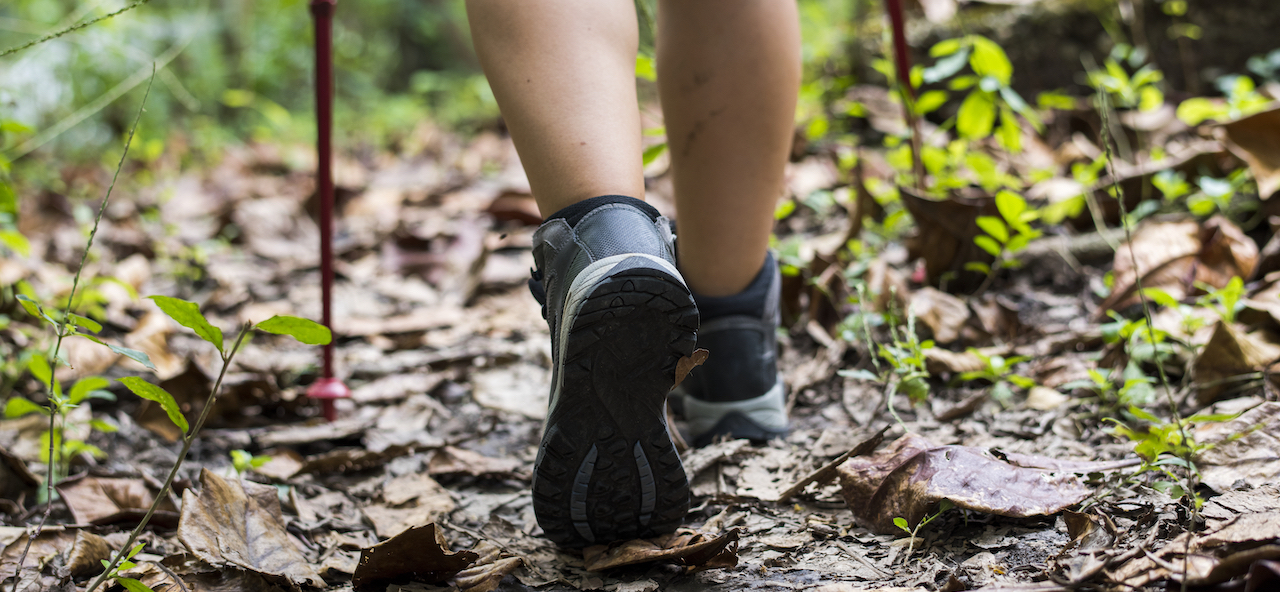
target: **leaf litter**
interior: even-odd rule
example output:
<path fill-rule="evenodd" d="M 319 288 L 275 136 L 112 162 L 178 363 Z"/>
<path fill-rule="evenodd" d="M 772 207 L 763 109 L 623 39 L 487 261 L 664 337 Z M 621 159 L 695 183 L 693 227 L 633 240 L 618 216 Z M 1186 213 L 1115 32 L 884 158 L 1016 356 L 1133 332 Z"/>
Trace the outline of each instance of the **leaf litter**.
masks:
<path fill-rule="evenodd" d="M 822 217 L 807 204 L 779 222 L 779 236 L 808 239 L 784 298 L 790 324 L 780 360 L 791 395 L 792 435 L 764 446 L 732 440 L 682 452 L 695 495 L 687 529 L 665 536 L 568 552 L 545 542 L 534 520 L 527 487 L 543 418 L 550 356 L 546 328 L 523 283 L 537 213 L 508 140 L 484 131 L 472 139 L 433 133 L 423 153 L 375 159 L 344 158 L 338 185 L 349 195 L 340 220 L 334 309 L 338 372 L 354 390 L 337 423 L 322 423 L 304 393 L 316 376 L 316 350 L 262 335 L 246 347 L 170 500 L 143 539 L 148 547 L 123 574 L 158 590 L 767 590 L 1036 590 L 1157 586 L 1166 581 L 1204 585 L 1275 580 L 1279 536 L 1276 501 L 1278 276 L 1253 277 L 1267 252 L 1227 219 L 1149 218 L 1114 255 L 1104 247 L 1115 233 L 1046 238 L 1026 248 L 1032 264 L 978 297 L 955 293 L 981 283 L 962 264 L 992 259 L 974 245 L 979 217 L 999 213 L 987 195 L 942 202 L 903 194 L 920 232 L 906 247 L 889 244 L 867 260 L 851 261 L 842 246 L 879 213 L 866 187 L 848 188 L 831 154 L 818 150 L 793 165 L 788 196 L 800 202 L 821 191 L 853 200 Z M 127 257 L 99 273 L 116 275 L 137 294 L 164 293 L 201 303 L 211 326 L 191 322 L 202 335 L 280 314 L 319 317 L 309 164 L 289 164 L 288 148 L 261 144 L 231 151 L 212 171 L 180 175 L 138 192 L 133 207 L 110 211 L 102 241 Z M 121 542 L 174 457 L 172 415 L 198 416 L 217 354 L 154 309 L 175 304 L 104 287 L 104 339 L 148 353 L 178 409 L 124 396 L 83 405 L 120 428 L 87 436 L 106 455 L 78 454 L 52 505 L 55 521 L 34 542 L 18 578 L 44 589 L 73 589 Z M 1234 278 L 1250 279 L 1238 317 L 1179 332 L 1185 314 L 1156 323 L 1196 350 L 1163 362 L 1194 393 L 1182 402 L 1240 417 L 1195 427 L 1196 463 L 1210 492 L 1198 523 L 1145 472 L 1131 445 L 1102 430 L 1100 415 L 1133 419 L 1081 380 L 1135 363 L 1106 338 L 1105 311 L 1137 303 L 1137 280 L 1184 306 Z M 0 420 L 0 577 L 11 577 L 37 512 L 41 422 L 27 416 Z M 921 353 L 932 391 L 926 404 L 886 395 L 860 328 L 842 322 L 865 311 L 914 314 L 922 336 L 936 342 Z M 1273 150 L 1245 121 L 1223 124 L 1225 140 L 1269 190 L 1274 182 Z M 67 256 L 0 264 L 6 284 L 25 279 L 41 290 L 56 291 Z M 143 370 L 135 361 L 74 352 L 66 381 L 94 374 L 120 378 Z M 49 216 L 30 238 L 37 251 L 58 252 L 80 238 L 71 220 Z M 1004 374 L 975 379 L 997 356 L 1037 383 L 1004 400 L 993 395 Z M 270 458 L 240 474 L 231 466 L 231 449 Z M 845 279 L 860 273 L 868 292 L 863 311 Z M 1120 183 L 1149 183 L 1154 170 L 1122 169 Z M 879 118 L 901 126 L 897 107 L 881 95 Z M 654 203 L 671 204 L 669 189 L 655 181 Z M 883 176 L 870 153 L 858 175 Z M 1189 143 L 1181 162 L 1216 149 Z M 1097 290 L 1108 267 L 1115 278 L 1106 297 Z M 137 212 L 153 207 L 172 233 Z M 705 358 L 697 354 L 681 362 L 681 375 Z M 0 337 L 15 343 L 29 338 L 6 329 Z"/>

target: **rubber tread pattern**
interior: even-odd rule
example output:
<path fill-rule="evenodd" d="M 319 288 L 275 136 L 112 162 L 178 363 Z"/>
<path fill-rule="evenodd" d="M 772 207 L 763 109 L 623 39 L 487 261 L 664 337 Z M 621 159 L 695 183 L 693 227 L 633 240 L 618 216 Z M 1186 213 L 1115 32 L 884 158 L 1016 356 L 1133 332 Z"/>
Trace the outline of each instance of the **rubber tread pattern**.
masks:
<path fill-rule="evenodd" d="M 689 506 L 689 483 L 668 431 L 663 403 L 674 380 L 676 361 L 693 353 L 699 316 L 691 295 L 682 281 L 657 268 L 621 266 L 597 284 L 574 315 L 566 314 L 565 322 L 571 323 L 563 360 L 557 360 L 561 396 L 550 411 L 535 468 L 532 488 L 534 512 L 548 539 L 564 547 L 576 548 L 593 544 L 653 536 L 676 530 L 683 522 Z"/>

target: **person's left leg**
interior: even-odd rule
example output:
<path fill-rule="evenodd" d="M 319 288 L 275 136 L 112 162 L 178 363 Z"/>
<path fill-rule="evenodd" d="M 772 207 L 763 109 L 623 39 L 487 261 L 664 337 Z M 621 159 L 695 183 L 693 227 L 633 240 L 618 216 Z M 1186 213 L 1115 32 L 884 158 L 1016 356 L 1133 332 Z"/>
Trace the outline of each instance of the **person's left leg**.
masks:
<path fill-rule="evenodd" d="M 777 200 L 782 195 L 785 166 L 790 152 L 801 67 L 798 17 L 795 2 L 784 0 L 663 0 L 659 12 L 658 51 L 659 86 L 671 154 L 679 224 L 679 266 L 694 294 L 701 317 L 697 345 L 710 351 L 710 358 L 688 376 L 681 387 L 683 411 L 695 444 L 702 446 L 718 435 L 764 440 L 786 434 L 785 392 L 777 371 L 776 332 L 779 321 L 779 278 L 777 266 L 767 251 Z"/>

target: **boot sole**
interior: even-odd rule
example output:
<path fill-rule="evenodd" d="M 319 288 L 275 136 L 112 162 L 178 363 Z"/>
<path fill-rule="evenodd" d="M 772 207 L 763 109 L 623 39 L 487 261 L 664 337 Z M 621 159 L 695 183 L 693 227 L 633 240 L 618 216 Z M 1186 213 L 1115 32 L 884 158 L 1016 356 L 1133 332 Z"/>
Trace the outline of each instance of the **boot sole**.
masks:
<path fill-rule="evenodd" d="M 561 546 L 574 547 L 653 536 L 672 531 L 681 525 L 689 507 L 689 486 L 683 466 L 668 433 L 664 400 L 674 381 L 676 362 L 694 351 L 698 314 L 691 295 L 676 271 L 665 262 L 640 254 L 602 260 L 581 273 L 571 289 L 563 320 L 551 407 L 535 467 L 532 487 L 534 512 L 547 537 Z"/>

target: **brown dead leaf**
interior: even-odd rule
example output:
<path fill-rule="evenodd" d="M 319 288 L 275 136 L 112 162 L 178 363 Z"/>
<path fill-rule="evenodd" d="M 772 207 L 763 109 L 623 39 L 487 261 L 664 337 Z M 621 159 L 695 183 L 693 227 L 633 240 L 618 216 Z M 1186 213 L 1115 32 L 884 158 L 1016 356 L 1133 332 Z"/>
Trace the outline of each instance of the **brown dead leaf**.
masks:
<path fill-rule="evenodd" d="M 1229 386 L 1229 378 L 1263 370 L 1280 358 L 1280 348 L 1274 335 L 1264 329 L 1247 333 L 1244 327 L 1219 321 L 1215 327 L 1212 335 L 1192 365 L 1191 372 L 1198 387 L 1197 400 L 1202 406 L 1215 402 Z"/>
<path fill-rule="evenodd" d="M 64 568 L 66 574 L 72 577 L 79 578 L 95 575 L 102 572 L 102 560 L 110 560 L 112 550 L 109 544 L 103 537 L 84 531 L 77 531 L 70 553 Z"/>
<path fill-rule="evenodd" d="M 384 465 L 387 461 L 408 454 L 413 450 L 413 446 L 401 445 L 393 445 L 379 451 L 374 451 L 361 448 L 343 448 L 306 458 L 296 474 L 312 474 L 323 475 L 338 472 L 357 472 Z"/>
<path fill-rule="evenodd" d="M 382 591 L 388 584 L 415 581 L 437 584 L 446 582 L 478 559 L 478 555 L 472 551 L 448 552 L 448 546 L 435 523 L 409 529 L 392 538 L 362 551 L 359 563 L 352 578 L 352 584 L 356 592 Z"/>
<path fill-rule="evenodd" d="M 194 555 L 213 566 L 233 566 L 296 585 L 301 583 L 323 588 L 324 582 L 303 555 L 297 542 L 287 533 L 277 494 L 276 488 L 243 481 L 228 481 L 205 469 L 201 471 L 199 495 L 191 489 L 184 491 L 181 516 L 178 528 L 178 539 Z"/>
<path fill-rule="evenodd" d="M 1234 121 L 1222 124 L 1228 149 L 1247 163 L 1258 185 L 1260 199 L 1267 200 L 1280 189 L 1280 108 L 1274 108 Z"/>
<path fill-rule="evenodd" d="M 112 524 L 122 520 L 139 519 L 155 500 L 153 492 L 142 479 L 111 478 L 85 476 L 80 478 L 68 479 L 55 486 L 77 522 L 81 524 Z M 167 501 L 162 502 L 153 518 L 161 518 L 160 523 L 176 524 L 178 515 L 173 505 Z"/>
<path fill-rule="evenodd" d="M 696 367 L 704 363 L 709 356 L 709 351 L 702 348 L 698 348 L 689 356 L 681 358 L 677 363 L 675 381 L 672 388 L 678 387 L 692 370 Z"/>
<path fill-rule="evenodd" d="M 1216 525 L 1212 525 L 1204 532 L 1192 537 L 1185 533 L 1170 541 L 1156 553 L 1149 552 L 1126 563 L 1114 572 L 1112 581 L 1139 588 L 1162 580 L 1183 581 L 1190 586 L 1212 586 L 1246 575 L 1257 562 L 1280 560 L 1280 516 L 1280 512 L 1242 513 Z"/>
<path fill-rule="evenodd" d="M 373 525 L 378 536 L 385 539 L 391 538 L 410 528 L 432 523 L 451 512 L 456 506 L 451 494 L 428 475 L 413 473 L 394 478 L 383 486 L 381 503 L 370 504 L 362 508 L 362 512 Z"/>
<path fill-rule="evenodd" d="M 274 592 L 297 591 L 295 586 L 279 587 L 257 573 L 228 567 L 214 567 L 190 555 L 172 555 L 159 563 L 142 562 L 134 568 L 122 571 L 122 575 L 136 579 L 158 592 Z"/>
<path fill-rule="evenodd" d="M 53 557 L 72 547 L 76 539 L 76 531 L 65 529 L 60 527 L 52 528 L 46 527 L 36 539 L 32 542 L 23 565 L 25 570 L 32 570 L 37 566 L 43 566 Z M 22 555 L 28 541 L 28 537 L 24 535 L 18 537 L 7 545 L 0 554 L 0 573 L 8 577 L 17 572 L 18 561 Z"/>
<path fill-rule="evenodd" d="M 599 545 L 588 547 L 583 550 L 585 569 L 592 571 L 600 571 L 630 565 L 658 562 L 676 563 L 692 570 L 734 567 L 737 563 L 737 553 L 740 534 L 737 529 L 732 529 L 714 537 L 707 534 L 682 529 L 674 533 L 651 539 L 639 539 L 608 545 Z"/>
<path fill-rule="evenodd" d="M 24 461 L 10 453 L 4 447 L 0 447 L 0 499 L 16 502 L 23 500 L 29 495 L 34 493 L 36 487 L 40 485 L 40 480 L 28 470 Z"/>
<path fill-rule="evenodd" d="M 471 551 L 478 555 L 478 560 L 470 567 L 461 571 L 454 577 L 453 584 L 462 592 L 490 592 L 496 588 L 506 576 L 523 564 L 523 560 L 518 557 L 504 557 L 502 548 L 487 541 L 482 541 Z"/>
<path fill-rule="evenodd" d="M 1195 293 L 1197 281 L 1218 288 L 1225 287 L 1232 277 L 1250 277 L 1258 260 L 1258 246 L 1225 217 L 1218 215 L 1201 224 L 1193 220 L 1146 220 L 1134 231 L 1132 243 L 1125 243 L 1116 250 L 1113 267 L 1114 285 L 1112 292 L 1100 305 L 1097 314 L 1101 316 L 1108 310 L 1117 310 L 1138 302 L 1136 275 L 1141 275 L 1141 284 L 1144 289 L 1159 288 L 1180 301 Z M 1136 257 L 1138 273 L 1133 272 Z"/>
<path fill-rule="evenodd" d="M 1255 488 L 1280 482 L 1280 403 L 1266 402 L 1227 422 L 1208 424 L 1195 429 L 1196 442 L 1216 444 L 1197 455 L 1195 461 L 1203 482 L 1216 491 L 1223 492 L 1238 488 L 1238 484 L 1246 484 Z"/>
<path fill-rule="evenodd" d="M 921 258 L 925 261 L 926 283 L 936 286 L 944 274 L 956 274 L 956 278 L 948 283 L 948 290 L 973 290 L 985 277 L 981 274 L 963 269 L 965 264 L 971 262 L 991 263 L 993 257 L 974 244 L 973 239 L 982 233 L 975 221 L 979 215 L 998 215 L 992 199 L 980 200 L 956 197 L 941 202 L 917 196 L 905 188 L 899 188 L 902 202 L 917 223 L 917 234 L 906 241 L 911 259 Z"/>
<path fill-rule="evenodd" d="M 465 474 L 477 477 L 487 476 L 498 477 L 507 476 L 521 478 L 527 470 L 524 463 L 512 458 L 493 458 L 465 449 L 449 446 L 434 451 L 426 464 L 426 470 L 431 475 Z"/>
<path fill-rule="evenodd" d="M 944 345 L 958 341 L 971 313 L 964 301 L 954 296 L 931 287 L 925 286 L 911 295 L 908 314 L 914 314 L 918 320 L 931 331 L 933 340 Z"/>
<path fill-rule="evenodd" d="M 874 456 L 852 459 L 840 468 L 842 494 L 857 519 L 877 532 L 895 533 L 900 531 L 893 523 L 894 518 L 903 517 L 912 525 L 918 524 L 942 499 L 951 500 L 957 507 L 1005 516 L 1018 517 L 1053 514 L 1084 500 L 1092 492 L 1072 474 L 1052 474 L 1048 471 L 1018 467 L 999 459 L 989 451 L 963 446 L 936 446 L 919 436 L 908 433 Z"/>

